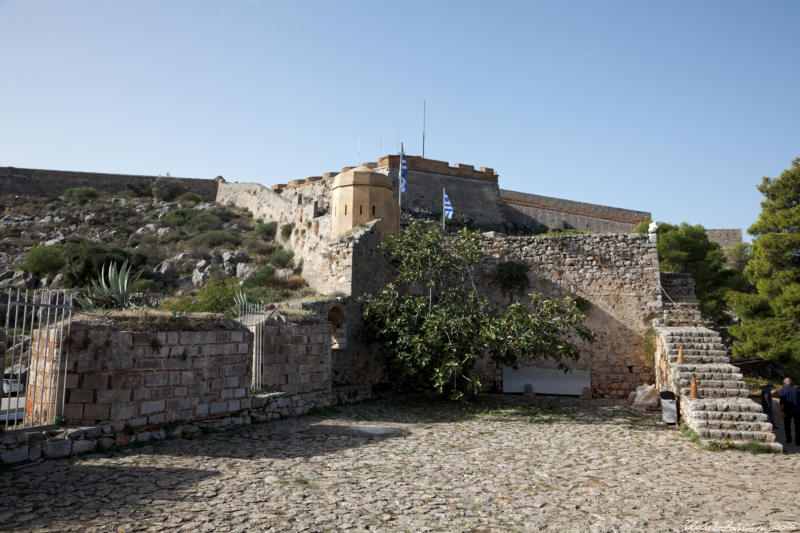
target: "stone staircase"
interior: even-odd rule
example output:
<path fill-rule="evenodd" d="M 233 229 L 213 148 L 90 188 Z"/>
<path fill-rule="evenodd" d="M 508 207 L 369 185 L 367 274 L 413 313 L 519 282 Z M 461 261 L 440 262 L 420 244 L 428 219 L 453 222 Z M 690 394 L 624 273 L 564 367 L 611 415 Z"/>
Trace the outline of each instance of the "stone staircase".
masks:
<path fill-rule="evenodd" d="M 728 356 L 719 334 L 707 328 L 694 326 L 668 327 L 662 325 L 655 328 L 659 336 L 659 356 L 661 360 L 658 369 L 661 390 L 670 389 L 680 398 L 681 420 L 695 431 L 702 441 L 727 441 L 741 445 L 751 441 L 756 441 L 776 451 L 782 451 L 782 445 L 776 441 L 772 426 L 760 405 L 749 398 L 749 393 L 738 368 L 730 364 Z M 699 399 L 690 398 L 692 376 L 697 380 Z M 678 363 L 680 348 L 683 347 L 683 364 Z"/>

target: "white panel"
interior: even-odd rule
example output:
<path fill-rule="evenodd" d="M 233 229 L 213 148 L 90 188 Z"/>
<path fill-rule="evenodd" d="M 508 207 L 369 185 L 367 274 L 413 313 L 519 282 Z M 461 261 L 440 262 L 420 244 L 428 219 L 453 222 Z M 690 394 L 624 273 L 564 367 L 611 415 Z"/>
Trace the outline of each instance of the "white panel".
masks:
<path fill-rule="evenodd" d="M 591 387 L 590 370 L 574 370 L 565 374 L 562 370 L 530 367 L 522 367 L 515 370 L 511 367 L 503 367 L 503 392 L 510 393 L 522 393 L 526 384 L 532 384 L 534 393 L 539 394 L 574 395 L 581 395 L 585 387 Z"/>

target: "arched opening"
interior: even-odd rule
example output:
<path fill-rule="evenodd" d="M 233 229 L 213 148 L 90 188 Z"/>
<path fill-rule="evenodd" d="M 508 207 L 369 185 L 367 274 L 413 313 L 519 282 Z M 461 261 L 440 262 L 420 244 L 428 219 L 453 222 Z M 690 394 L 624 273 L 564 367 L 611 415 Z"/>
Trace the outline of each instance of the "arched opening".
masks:
<path fill-rule="evenodd" d="M 373 204 L 372 209 L 372 215 L 375 216 L 376 212 L 376 208 Z"/>
<path fill-rule="evenodd" d="M 331 350 L 340 350 L 346 348 L 346 341 L 347 333 L 346 326 L 344 323 L 344 316 L 342 310 L 338 307 L 332 307 L 329 312 L 327 318 L 328 323 L 331 325 Z"/>

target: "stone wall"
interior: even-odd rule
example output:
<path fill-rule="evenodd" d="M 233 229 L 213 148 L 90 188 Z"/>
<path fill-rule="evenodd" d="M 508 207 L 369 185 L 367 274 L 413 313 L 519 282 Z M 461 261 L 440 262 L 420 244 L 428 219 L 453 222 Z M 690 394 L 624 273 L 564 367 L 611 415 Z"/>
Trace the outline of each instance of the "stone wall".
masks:
<path fill-rule="evenodd" d="M 573 229 L 595 233 L 631 233 L 634 227 L 642 221 L 651 219 L 650 213 L 574 201 L 506 190 L 500 190 L 500 195 L 505 207 L 505 213 L 510 222 L 515 222 L 524 226 L 536 223 L 552 228 Z"/>
<path fill-rule="evenodd" d="M 332 385 L 331 372 L 331 326 L 325 322 L 306 324 L 282 324 L 272 321 L 263 326 L 262 359 L 263 381 L 261 389 L 275 392 L 284 392 L 292 394 L 322 392 L 329 393 Z"/>
<path fill-rule="evenodd" d="M 581 358 L 573 365 L 573 369 L 590 370 L 593 396 L 623 398 L 638 385 L 653 381 L 653 371 L 643 358 L 642 345 L 643 335 L 653 318 L 660 316 L 662 308 L 656 245 L 645 235 L 568 235 L 553 237 L 506 237 L 488 233 L 487 240 L 491 261 L 482 269 L 481 284 L 485 291 L 493 292 L 495 301 L 508 303 L 508 297 L 501 294 L 492 278 L 496 264 L 502 261 L 522 261 L 527 265 L 530 290 L 552 298 L 581 297 L 588 301 L 586 324 L 598 334 L 594 344 L 576 340 L 581 352 Z M 490 361 L 484 361 L 478 367 L 486 384 L 502 382 L 502 375 Z M 531 360 L 525 366 L 555 368 L 547 362 Z"/>
<path fill-rule="evenodd" d="M 663 307 L 663 318 L 662 323 L 673 327 L 684 326 L 705 325 L 706 323 L 700 312 L 695 291 L 695 285 L 691 274 L 675 273 L 660 273 Z"/>
<path fill-rule="evenodd" d="M 231 206 L 247 209 L 253 214 L 254 218 L 267 222 L 274 221 L 285 223 L 293 220 L 295 215 L 293 205 L 279 194 L 270 190 L 262 185 L 254 183 L 220 183 L 216 196 L 216 202 L 222 205 Z"/>
<path fill-rule="evenodd" d="M 71 423 L 89 425 L 109 422 L 117 431 L 127 426 L 134 428 L 161 425 L 179 420 L 187 422 L 228 416 L 250 408 L 251 355 L 252 335 L 246 328 L 228 320 L 236 329 L 220 329 L 208 331 L 165 331 L 161 332 L 121 331 L 78 320 L 73 321 L 70 334 L 69 357 L 66 373 L 66 393 L 63 416 Z"/>
<path fill-rule="evenodd" d="M 151 182 L 159 176 L 132 175 L 19 168 L 11 167 L 0 167 L 0 194 L 9 194 L 52 197 L 59 196 L 67 189 L 77 187 L 92 187 L 98 190 L 113 192 L 118 192 L 128 188 L 149 190 Z M 214 179 L 170 178 L 180 182 L 187 191 L 197 194 L 209 201 L 214 201 L 217 194 L 217 183 Z"/>
<path fill-rule="evenodd" d="M 723 250 L 727 250 L 743 242 L 742 235 L 742 228 L 737 228 L 735 229 L 708 229 L 706 230 L 709 240 L 713 242 L 717 242 Z"/>

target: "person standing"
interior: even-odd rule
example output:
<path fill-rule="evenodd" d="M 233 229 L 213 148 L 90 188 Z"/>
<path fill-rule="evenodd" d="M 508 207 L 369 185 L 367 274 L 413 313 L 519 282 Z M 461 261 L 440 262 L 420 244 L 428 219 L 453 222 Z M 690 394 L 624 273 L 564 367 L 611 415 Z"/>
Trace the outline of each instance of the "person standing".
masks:
<path fill-rule="evenodd" d="M 795 443 L 800 444 L 800 389 L 796 388 L 791 385 L 791 379 L 787 377 L 783 380 L 784 386 L 779 392 L 780 405 L 784 416 L 784 425 L 786 436 L 786 443 L 792 443 L 791 430 L 792 421 L 794 421 L 795 431 Z"/>
<path fill-rule="evenodd" d="M 769 421 L 773 427 L 776 425 L 772 408 L 773 399 L 772 398 L 772 393 L 774 386 L 772 382 L 769 382 L 763 386 L 761 392 L 761 402 L 762 408 L 765 414 L 767 414 Z"/>

